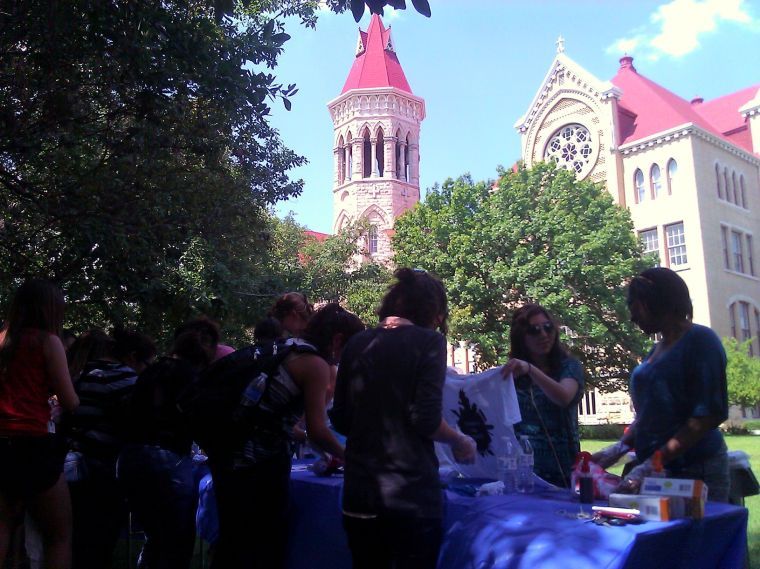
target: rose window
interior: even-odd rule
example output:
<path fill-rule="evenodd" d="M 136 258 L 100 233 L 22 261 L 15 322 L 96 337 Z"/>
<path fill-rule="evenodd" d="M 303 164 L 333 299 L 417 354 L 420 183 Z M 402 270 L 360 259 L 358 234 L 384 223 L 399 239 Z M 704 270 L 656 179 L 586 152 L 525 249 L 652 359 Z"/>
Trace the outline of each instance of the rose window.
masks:
<path fill-rule="evenodd" d="M 546 147 L 544 158 L 547 161 L 553 161 L 562 167 L 573 171 L 580 177 L 586 176 L 595 162 L 595 149 L 590 132 L 583 126 L 579 124 L 571 124 L 562 127 L 552 135 Z"/>

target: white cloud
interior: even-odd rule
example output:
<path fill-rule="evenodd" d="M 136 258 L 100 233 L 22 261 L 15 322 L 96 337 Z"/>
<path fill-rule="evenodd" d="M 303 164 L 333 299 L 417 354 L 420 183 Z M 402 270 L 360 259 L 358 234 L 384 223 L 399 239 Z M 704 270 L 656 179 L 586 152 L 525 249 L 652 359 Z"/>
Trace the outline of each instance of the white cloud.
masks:
<path fill-rule="evenodd" d="M 650 60 L 656 60 L 663 56 L 677 58 L 685 56 L 699 48 L 701 36 L 715 32 L 722 23 L 731 23 L 741 25 L 755 32 L 760 31 L 760 19 L 753 17 L 747 7 L 745 0 L 673 0 L 658 7 L 650 16 L 650 24 L 633 29 L 628 35 L 617 40 L 607 49 L 608 53 L 635 52 L 637 56 Z"/>

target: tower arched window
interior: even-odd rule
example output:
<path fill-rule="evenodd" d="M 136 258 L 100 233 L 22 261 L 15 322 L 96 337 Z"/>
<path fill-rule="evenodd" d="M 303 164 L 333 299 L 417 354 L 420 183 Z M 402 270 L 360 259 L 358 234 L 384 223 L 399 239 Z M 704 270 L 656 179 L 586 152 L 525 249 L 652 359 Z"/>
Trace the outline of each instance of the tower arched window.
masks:
<path fill-rule="evenodd" d="M 352 179 L 353 163 L 353 142 L 352 137 L 350 131 L 347 135 L 346 144 L 346 156 L 345 167 L 346 165 L 345 179 L 350 180 Z"/>
<path fill-rule="evenodd" d="M 396 132 L 395 149 L 394 160 L 395 168 L 395 179 L 402 179 L 402 170 L 401 139 L 401 134 L 400 130 Z"/>
<path fill-rule="evenodd" d="M 728 172 L 726 167 L 724 167 L 723 172 L 723 185 L 725 192 L 725 199 L 731 203 L 731 191 L 729 187 L 729 181 Z"/>
<path fill-rule="evenodd" d="M 667 166 L 667 177 L 668 193 L 672 195 L 674 180 L 676 179 L 678 167 L 675 159 L 670 159 Z"/>
<path fill-rule="evenodd" d="M 376 171 L 379 177 L 382 177 L 384 173 L 384 138 L 383 129 L 378 129 L 377 139 L 375 144 L 376 156 Z"/>
<path fill-rule="evenodd" d="M 717 163 L 715 166 L 716 184 L 716 186 L 718 194 L 719 199 L 723 199 L 723 191 L 721 183 L 721 178 L 719 166 Z"/>
<path fill-rule="evenodd" d="M 376 254 L 378 251 L 378 229 L 376 225 L 370 225 L 368 232 L 368 251 L 370 255 Z"/>
<path fill-rule="evenodd" d="M 403 150 L 404 154 L 404 168 L 403 179 L 406 181 L 410 181 L 410 177 L 411 169 L 409 158 L 410 158 L 410 154 L 409 150 L 410 146 L 410 140 L 409 135 L 407 135 L 406 144 Z"/>
<path fill-rule="evenodd" d="M 732 180 L 733 200 L 736 205 L 741 205 L 740 198 L 740 193 L 739 188 L 737 184 L 737 180 L 735 171 L 732 171 L 731 180 Z"/>
<path fill-rule="evenodd" d="M 646 191 L 644 181 L 644 174 L 640 169 L 636 169 L 634 176 L 634 180 L 635 198 L 636 203 L 642 203 L 646 198 Z"/>
<path fill-rule="evenodd" d="M 372 148 L 369 131 L 366 128 L 363 134 L 362 155 L 362 174 L 363 178 L 367 178 L 371 177 L 372 171 Z"/>
<path fill-rule="evenodd" d="M 740 192 L 742 207 L 746 209 L 748 207 L 747 203 L 746 192 L 744 176 L 740 174 Z"/>
<path fill-rule="evenodd" d="M 661 183 L 661 174 L 659 166 L 657 164 L 653 164 L 650 170 L 650 182 L 652 198 L 656 198 L 659 197 L 662 184 Z"/>
<path fill-rule="evenodd" d="M 345 182 L 346 160 L 346 148 L 344 140 L 342 136 L 340 136 L 338 144 L 338 162 L 337 166 L 338 174 L 338 184 L 342 184 Z"/>

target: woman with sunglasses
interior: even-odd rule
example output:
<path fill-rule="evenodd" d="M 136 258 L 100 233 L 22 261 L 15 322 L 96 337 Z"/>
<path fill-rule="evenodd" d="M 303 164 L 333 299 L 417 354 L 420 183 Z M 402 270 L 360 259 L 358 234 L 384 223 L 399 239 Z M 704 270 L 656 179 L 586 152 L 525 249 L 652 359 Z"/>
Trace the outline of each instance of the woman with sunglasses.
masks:
<path fill-rule="evenodd" d="M 505 378 L 510 374 L 515 378 L 515 385 L 522 421 L 514 426 L 517 436 L 527 436 L 534 450 L 534 472 L 543 479 L 557 486 L 568 487 L 573 463 L 580 446 L 578 430 L 577 405 L 583 394 L 584 383 L 582 367 L 578 361 L 570 356 L 560 343 L 558 329 L 549 312 L 538 304 L 526 304 L 514 313 L 510 333 L 510 360 L 503 366 L 502 373 Z"/>

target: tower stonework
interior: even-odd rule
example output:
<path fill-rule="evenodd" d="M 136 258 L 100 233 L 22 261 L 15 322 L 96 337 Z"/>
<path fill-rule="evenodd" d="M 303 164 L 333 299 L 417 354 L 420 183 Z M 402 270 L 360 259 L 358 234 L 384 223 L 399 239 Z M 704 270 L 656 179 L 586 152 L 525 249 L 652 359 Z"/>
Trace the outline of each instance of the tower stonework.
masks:
<path fill-rule="evenodd" d="M 328 104 L 334 127 L 333 232 L 337 233 L 348 223 L 362 218 L 368 220 L 369 228 L 365 245 L 365 257 L 380 262 L 387 262 L 392 258 L 391 239 L 396 218 L 419 201 L 419 144 L 420 124 L 425 116 L 425 102 L 413 94 L 396 55 L 389 28 L 385 29 L 379 16 L 373 15 L 367 32 L 359 31 L 355 60 L 340 95 Z"/>

